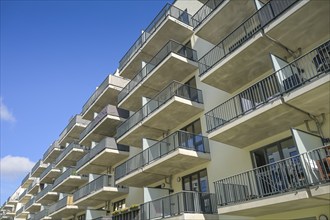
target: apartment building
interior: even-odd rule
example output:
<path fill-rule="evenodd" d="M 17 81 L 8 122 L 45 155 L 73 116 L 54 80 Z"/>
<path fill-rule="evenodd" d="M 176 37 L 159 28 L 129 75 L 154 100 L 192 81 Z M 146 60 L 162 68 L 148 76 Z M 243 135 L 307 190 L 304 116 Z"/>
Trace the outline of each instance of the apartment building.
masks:
<path fill-rule="evenodd" d="M 118 70 L 105 79 L 82 107 L 82 112 L 74 116 L 13 194 L 1 207 L 1 219 L 28 219 L 32 220 L 49 219 L 99 220 L 202 219 L 281 219 L 319 220 L 330 218 L 330 44 L 330 1 L 320 0 L 176 0 L 171 4 L 167 4 L 154 18 L 119 62 Z"/>

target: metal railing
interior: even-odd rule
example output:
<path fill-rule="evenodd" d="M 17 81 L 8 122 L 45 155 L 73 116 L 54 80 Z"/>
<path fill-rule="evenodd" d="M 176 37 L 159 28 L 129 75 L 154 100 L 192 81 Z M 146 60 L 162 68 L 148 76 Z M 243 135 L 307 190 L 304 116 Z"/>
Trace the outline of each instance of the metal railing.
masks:
<path fill-rule="evenodd" d="M 40 220 L 47 216 L 48 216 L 48 208 L 44 208 L 43 210 L 34 214 L 33 218 L 30 219 L 32 220 Z"/>
<path fill-rule="evenodd" d="M 73 195 L 73 201 L 77 201 L 82 198 L 91 194 L 103 188 L 103 187 L 112 186 L 113 186 L 113 184 L 111 180 L 112 176 L 108 175 L 103 175 L 101 176 L 87 184 L 76 191 Z"/>
<path fill-rule="evenodd" d="M 110 85 L 117 88 L 118 90 L 122 88 L 124 85 L 126 80 L 120 77 L 114 75 L 110 75 L 105 78 L 105 79 L 100 85 L 94 92 L 91 97 L 87 100 L 85 104 L 83 105 L 81 115 L 83 115 L 87 110 L 97 99 L 109 86 Z"/>
<path fill-rule="evenodd" d="M 55 164 L 52 163 L 50 164 L 49 165 L 40 175 L 39 179 L 42 180 L 54 167 L 55 169 Z"/>
<path fill-rule="evenodd" d="M 330 41 L 326 42 L 315 49 L 298 58 L 274 73 L 251 86 L 242 92 L 238 94 L 211 110 L 205 114 L 207 126 L 207 132 L 211 132 L 241 116 L 251 112 L 257 108 L 282 95 L 305 84 L 318 77 L 330 71 Z"/>
<path fill-rule="evenodd" d="M 66 196 L 60 200 L 49 207 L 48 213 L 51 214 L 63 208 L 68 205 L 71 205 L 71 198 L 72 196 L 71 195 L 69 196 L 70 195 Z"/>
<path fill-rule="evenodd" d="M 193 26 L 192 21 L 192 16 L 185 11 L 182 10 L 170 4 L 166 4 L 164 7 L 153 20 L 149 25 L 143 32 L 131 47 L 122 58 L 119 62 L 119 69 L 122 70 L 123 68 L 144 44 L 155 31 L 162 25 L 163 21 L 165 21 L 168 16 L 170 16 L 190 26 Z"/>
<path fill-rule="evenodd" d="M 29 172 L 23 179 L 21 183 L 22 186 L 31 176 L 31 173 Z"/>
<path fill-rule="evenodd" d="M 231 205 L 265 197 L 267 196 L 276 195 L 287 192 L 294 191 L 314 185 L 325 183 L 330 180 L 330 151 L 328 147 L 321 147 L 299 155 L 282 160 L 245 172 L 214 182 L 218 205 L 221 206 Z"/>
<path fill-rule="evenodd" d="M 34 180 L 29 186 L 27 189 L 27 192 L 30 192 L 34 186 L 35 187 L 38 183 L 39 185 L 40 181 L 39 178 L 38 178 L 34 179 Z"/>
<path fill-rule="evenodd" d="M 75 143 L 74 141 L 73 143 L 71 143 L 65 148 L 63 150 L 60 155 L 59 155 L 55 161 L 56 166 L 57 165 L 74 149 L 78 149 L 85 150 L 83 146 L 80 145 Z"/>
<path fill-rule="evenodd" d="M 226 0 L 208 0 L 192 17 L 193 23 L 194 30 L 195 29 L 208 17 Z"/>
<path fill-rule="evenodd" d="M 129 146 L 117 144 L 114 138 L 106 137 L 94 147 L 83 157 L 77 162 L 76 167 L 77 170 L 83 166 L 88 162 L 93 159 L 93 158 L 104 150 L 107 149 L 113 149 L 121 151 L 129 152 Z"/>
<path fill-rule="evenodd" d="M 60 149 L 60 145 L 59 145 L 58 141 L 54 141 L 49 147 L 45 153 L 44 152 L 43 157 L 44 161 L 46 157 L 47 158 L 53 149 L 57 148 Z"/>
<path fill-rule="evenodd" d="M 50 184 L 48 185 L 43 189 L 35 196 L 36 200 L 37 201 L 48 193 L 52 191 L 53 187 L 53 186 L 54 185 Z"/>
<path fill-rule="evenodd" d="M 115 106 L 108 104 L 108 105 L 104 107 L 101 111 L 87 126 L 81 133 L 80 136 L 80 140 L 81 140 L 93 129 L 99 124 L 99 122 L 109 115 L 110 115 L 122 118 L 128 118 L 129 116 L 129 111 L 122 109 L 118 108 Z"/>
<path fill-rule="evenodd" d="M 187 213 L 213 214 L 217 214 L 217 207 L 215 198 L 215 194 L 211 193 L 196 192 L 188 191 L 185 191 L 173 194 L 168 196 L 145 203 L 140 206 L 140 220 L 160 219 Z"/>
<path fill-rule="evenodd" d="M 72 168 L 69 168 L 62 173 L 54 182 L 53 187 L 54 188 L 64 181 L 65 180 L 71 176 L 81 176 L 76 173 L 76 169 L 71 167 Z"/>
<path fill-rule="evenodd" d="M 117 128 L 117 132 L 116 137 L 119 138 L 140 122 L 145 118 L 155 111 L 173 97 L 176 96 L 180 97 L 199 103 L 203 103 L 202 91 L 198 89 L 189 86 L 175 81 L 173 81 L 161 91 L 153 98 L 144 105 L 141 109 L 136 112 L 129 118 L 124 122 L 120 124 Z"/>
<path fill-rule="evenodd" d="M 23 197 L 27 195 L 27 189 L 26 189 L 19 195 L 18 199 L 20 202 L 23 198 Z"/>
<path fill-rule="evenodd" d="M 21 208 L 16 211 L 16 216 L 17 216 L 25 211 L 25 206 L 22 206 Z"/>
<path fill-rule="evenodd" d="M 25 209 L 27 209 L 32 206 L 35 202 L 35 197 L 32 197 L 25 205 Z"/>
<path fill-rule="evenodd" d="M 186 149 L 198 152 L 208 153 L 210 152 L 209 147 L 209 143 L 208 138 L 203 136 L 190 133 L 183 131 L 177 131 L 146 149 L 134 156 L 129 159 L 115 168 L 115 179 L 117 180 L 142 167 L 152 163 L 174 151 L 180 148 L 182 149 Z"/>
<path fill-rule="evenodd" d="M 146 65 L 142 68 L 126 86 L 119 92 L 118 97 L 118 103 L 122 101 L 131 91 L 149 75 L 169 54 L 174 53 L 175 53 L 191 60 L 196 61 L 197 61 L 197 52 L 194 50 L 188 47 L 176 42 L 172 40 L 170 40 Z"/>
<path fill-rule="evenodd" d="M 41 160 L 39 160 L 33 167 L 31 170 L 31 176 L 39 167 L 39 166 L 43 165 L 43 161 Z"/>
<path fill-rule="evenodd" d="M 68 124 L 61 133 L 59 137 L 59 140 L 62 140 L 67 133 L 77 124 L 82 125 L 80 126 L 86 127 L 89 123 L 91 121 L 83 119 L 82 116 L 77 114 L 78 115 L 76 115 L 70 119 Z"/>
<path fill-rule="evenodd" d="M 244 43 L 251 38 L 263 28 L 292 6 L 295 3 L 299 0 L 271 0 L 246 20 L 218 44 L 214 47 L 199 60 L 199 70 L 200 76 L 204 74 L 215 65 L 238 48 Z"/>

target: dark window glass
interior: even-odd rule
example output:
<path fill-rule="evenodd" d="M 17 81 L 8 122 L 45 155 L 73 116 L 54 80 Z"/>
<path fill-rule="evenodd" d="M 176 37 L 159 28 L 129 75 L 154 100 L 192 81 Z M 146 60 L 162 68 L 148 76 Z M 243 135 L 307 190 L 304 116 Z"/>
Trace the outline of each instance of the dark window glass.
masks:
<path fill-rule="evenodd" d="M 206 169 L 205 169 L 194 173 L 193 173 L 183 177 L 182 179 L 183 183 L 183 190 L 188 191 L 209 192 L 208 186 L 208 182 L 207 173 Z"/>

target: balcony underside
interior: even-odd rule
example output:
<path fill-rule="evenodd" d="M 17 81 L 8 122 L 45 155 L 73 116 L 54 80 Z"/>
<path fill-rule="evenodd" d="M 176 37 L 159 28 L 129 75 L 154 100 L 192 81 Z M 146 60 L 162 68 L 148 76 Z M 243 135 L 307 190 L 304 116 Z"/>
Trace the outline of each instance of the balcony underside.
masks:
<path fill-rule="evenodd" d="M 103 119 L 82 139 L 79 143 L 84 146 L 90 146 L 92 141 L 99 142 L 106 137 L 112 137 L 115 135 L 116 131 L 116 127 L 124 120 L 117 116 L 108 115 Z"/>
<path fill-rule="evenodd" d="M 185 213 L 178 215 L 174 216 L 166 217 L 166 220 L 218 220 L 219 218 L 220 217 L 216 214 L 212 215 L 213 214 L 209 214 L 191 213 Z"/>
<path fill-rule="evenodd" d="M 18 218 L 26 219 L 28 217 L 29 213 L 30 212 L 24 211 L 23 212 L 15 216 Z"/>
<path fill-rule="evenodd" d="M 43 161 L 45 162 L 43 163 L 53 163 L 56 159 L 61 153 L 62 152 L 60 148 L 56 148 L 52 149 L 52 150 Z"/>
<path fill-rule="evenodd" d="M 88 182 L 88 178 L 83 177 L 79 176 L 75 176 L 71 175 L 71 176 L 67 178 L 56 186 L 54 186 L 53 191 L 55 192 L 70 193 L 74 191 L 76 189 Z"/>
<path fill-rule="evenodd" d="M 330 5 L 330 1 L 319 1 L 311 0 L 309 1 L 302 1 L 297 4 L 268 26 L 265 30 L 266 34 L 275 39 L 292 50 L 296 50 L 299 48 L 305 48 L 317 42 L 321 39 L 330 39 L 330 28 L 329 24 L 330 16 L 329 11 Z"/>
<path fill-rule="evenodd" d="M 232 93 L 255 79 L 271 69 L 272 64 L 268 54 L 272 53 L 283 57 L 288 55 L 287 52 L 269 40 L 262 36 L 260 32 L 253 37 L 238 48 L 218 63 L 208 70 L 208 72 L 201 76 L 201 81 L 214 87 L 223 90 L 227 92 Z"/>
<path fill-rule="evenodd" d="M 221 214 L 226 215 L 249 216 L 253 217 L 265 215 L 274 214 L 280 213 L 288 211 L 296 211 L 301 209 L 322 206 L 329 205 L 329 194 L 327 199 L 317 199 L 319 198 L 309 196 L 309 193 L 306 189 L 293 192 L 266 197 L 262 199 L 251 200 L 244 203 L 234 205 L 230 205 L 218 208 L 218 212 L 221 216 Z"/>
<path fill-rule="evenodd" d="M 14 212 L 6 212 L 6 215 L 10 217 L 15 217 L 16 215 L 16 213 Z"/>
<path fill-rule="evenodd" d="M 144 44 L 141 49 L 137 52 L 125 66 L 120 73 L 121 76 L 127 78 L 132 79 L 135 75 L 142 67 L 142 61 L 148 62 L 169 40 L 173 40 L 181 43 L 188 39 L 193 33 L 192 27 L 191 27 L 180 21 L 170 16 L 169 15 L 158 29 L 149 38 Z"/>
<path fill-rule="evenodd" d="M 43 205 L 49 205 L 54 203 L 58 201 L 59 196 L 57 192 L 49 192 L 42 197 L 35 202 L 37 202 Z"/>
<path fill-rule="evenodd" d="M 74 204 L 79 206 L 80 207 L 86 207 L 90 206 L 94 207 L 103 204 L 105 204 L 106 201 L 110 201 L 118 197 L 128 194 L 128 188 L 121 188 L 113 187 L 107 186 L 109 187 L 104 187 L 101 189 L 95 192 L 91 193 L 91 194 L 80 199 L 74 202 Z"/>
<path fill-rule="evenodd" d="M 152 113 L 140 123 L 139 123 L 132 128 L 126 133 L 117 140 L 118 143 L 137 147 L 142 147 L 141 137 L 152 139 L 158 139 L 169 130 L 171 130 L 175 128 L 186 121 L 195 116 L 203 111 L 203 104 L 197 103 L 180 97 L 174 96 L 159 108 Z"/>
<path fill-rule="evenodd" d="M 78 169 L 77 168 L 77 173 L 82 174 L 87 174 L 91 173 L 98 174 L 102 174 L 106 173 L 107 169 L 117 163 L 123 160 L 129 156 L 129 153 L 124 151 L 120 151 L 115 149 L 106 149 L 104 150 L 94 157 L 83 166 Z"/>
<path fill-rule="evenodd" d="M 30 206 L 31 207 L 26 208 L 26 212 L 27 211 L 30 213 L 34 213 L 39 212 L 41 208 L 41 204 L 39 203 L 35 203 Z"/>
<path fill-rule="evenodd" d="M 330 77 L 329 73 L 307 85 L 294 91 L 286 96 L 284 96 L 284 100 L 291 105 L 317 116 L 323 113 L 330 113 Z"/>
<path fill-rule="evenodd" d="M 213 11 L 211 15 L 205 19 L 202 23 L 195 31 L 196 35 L 210 42 L 214 45 L 218 43 L 237 27 L 247 18 L 254 13 L 256 9 L 254 1 L 238 1 L 226 0 L 214 11 Z"/>
<path fill-rule="evenodd" d="M 61 167 L 68 167 L 75 166 L 77 161 L 83 157 L 86 153 L 84 149 L 78 148 L 73 148 L 63 159 L 56 164 L 56 167 L 60 168 Z"/>
<path fill-rule="evenodd" d="M 32 197 L 32 195 L 31 194 L 27 194 L 20 199 L 19 200 L 20 203 L 25 204 L 28 202 L 29 202 L 29 201 Z"/>
<path fill-rule="evenodd" d="M 42 172 L 47 168 L 48 164 L 41 164 L 32 174 L 31 172 L 31 177 L 39 177 Z"/>
<path fill-rule="evenodd" d="M 34 180 L 34 178 L 33 177 L 29 177 L 21 186 L 22 188 L 26 188 L 30 186 L 30 185 Z"/>
<path fill-rule="evenodd" d="M 50 219 L 60 219 L 67 218 L 74 215 L 79 212 L 82 211 L 78 206 L 74 205 L 67 205 L 61 209 L 54 212 L 48 215 L 52 218 Z"/>
<path fill-rule="evenodd" d="M 197 63 L 179 55 L 174 53 L 170 53 L 154 70 L 152 70 L 146 78 L 131 91 L 119 104 L 119 108 L 127 109 L 133 111 L 137 111 L 142 105 L 141 96 L 148 97 L 153 97 L 167 85 L 175 80 L 180 82 L 190 75 L 194 71 L 198 68 Z"/>
<path fill-rule="evenodd" d="M 302 124 L 305 120 L 309 119 L 308 115 L 289 106 L 283 103 L 282 99 L 277 99 L 243 116 L 225 125 L 210 133 L 208 137 L 213 140 L 238 147 L 239 148 L 243 148 L 269 137 L 290 129 L 292 127 Z M 272 128 L 270 129 L 264 129 L 266 128 Z"/>
<path fill-rule="evenodd" d="M 129 186 L 140 187 L 146 186 L 156 182 L 162 180 L 170 175 L 173 175 L 200 165 L 209 161 L 210 161 L 210 154 L 193 151 L 180 148 L 176 150 L 161 158 L 157 159 L 152 163 L 136 170 L 124 177 L 116 181 L 116 184 Z"/>
<path fill-rule="evenodd" d="M 55 179 L 61 175 L 61 170 L 59 169 L 53 169 L 47 173 L 41 180 L 40 178 L 40 182 L 44 183 L 51 184 L 53 183 Z"/>
<path fill-rule="evenodd" d="M 61 146 L 65 146 L 66 143 L 72 143 L 74 141 L 78 140 L 79 138 L 80 133 L 84 130 L 86 126 L 82 126 L 78 124 L 75 124 L 70 131 L 67 132 L 64 137 L 60 140 L 59 139 L 59 143 Z"/>

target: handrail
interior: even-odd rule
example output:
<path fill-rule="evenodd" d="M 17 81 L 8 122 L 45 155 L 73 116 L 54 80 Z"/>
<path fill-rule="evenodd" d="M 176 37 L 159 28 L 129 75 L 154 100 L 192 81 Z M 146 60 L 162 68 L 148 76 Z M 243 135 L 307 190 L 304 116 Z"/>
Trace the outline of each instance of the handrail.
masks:
<path fill-rule="evenodd" d="M 122 163 L 115 168 L 115 179 L 117 180 L 129 174 L 138 169 L 143 167 L 156 161 L 160 158 L 165 156 L 179 148 L 190 150 L 198 152 L 208 153 L 210 152 L 208 138 L 200 135 L 198 135 L 183 131 L 178 131 L 174 133 L 161 140 L 134 156 L 130 158 L 126 161 Z"/>
<path fill-rule="evenodd" d="M 262 6 L 261 8 L 248 18 L 240 25 L 229 34 L 201 58 L 199 60 L 199 68 L 200 76 L 204 75 L 206 72 L 234 51 L 251 38 L 263 28 L 278 17 L 284 12 L 290 8 L 294 4 L 300 0 L 285 0 L 279 1 L 271 0 Z"/>
<path fill-rule="evenodd" d="M 169 54 L 174 53 L 175 53 L 182 56 L 194 61 L 197 61 L 197 52 L 194 50 L 186 46 L 176 42 L 172 40 L 171 40 L 166 43 L 150 61 L 146 64 L 118 94 L 118 103 L 120 103 L 129 93 L 151 73 Z"/>
<path fill-rule="evenodd" d="M 205 21 L 218 7 L 222 5 L 223 2 L 225 2 L 225 0 L 208 0 L 192 17 L 193 23 L 194 30 L 195 29 Z"/>
<path fill-rule="evenodd" d="M 280 69 L 274 72 L 269 76 L 257 82 L 245 90 L 238 94 L 206 113 L 205 114 L 207 126 L 207 132 L 209 133 L 240 117 L 253 111 L 259 107 L 264 105 L 270 101 L 283 95 L 294 89 L 301 87 L 304 84 L 330 71 L 330 59 L 328 54 L 330 54 L 330 41 L 326 42 L 304 55 L 294 60 Z"/>
<path fill-rule="evenodd" d="M 54 141 L 49 147 L 45 153 L 43 155 L 43 159 L 44 159 L 49 155 L 52 150 L 56 148 L 60 149 L 60 147 L 58 141 Z"/>
<path fill-rule="evenodd" d="M 139 37 L 125 54 L 119 62 L 119 69 L 122 70 L 123 68 L 145 43 L 154 32 L 160 27 L 164 20 L 169 16 L 173 17 L 190 26 L 193 26 L 192 23 L 191 15 L 184 11 L 172 5 L 167 3 L 163 8 L 153 20 Z"/>
<path fill-rule="evenodd" d="M 143 120 L 173 97 L 176 96 L 184 98 L 199 103 L 203 103 L 202 91 L 198 89 L 189 86 L 175 81 L 173 81 L 161 91 L 153 98 L 144 105 L 136 112 L 132 115 L 125 121 L 117 127 L 117 131 L 116 138 L 119 138 L 127 132 L 137 124 Z"/>

